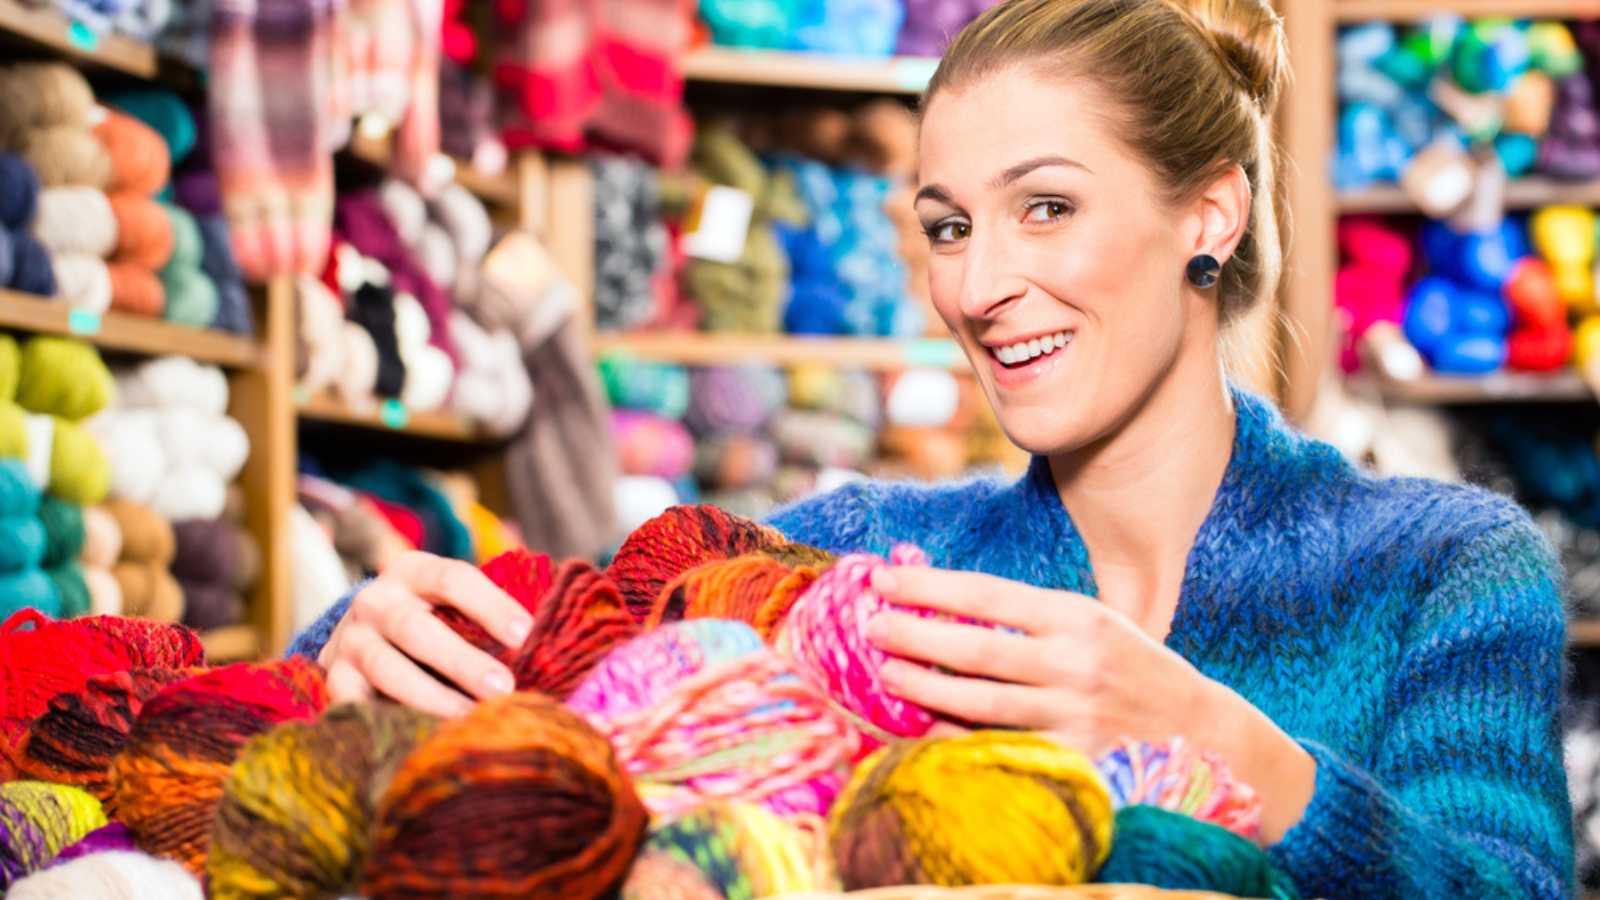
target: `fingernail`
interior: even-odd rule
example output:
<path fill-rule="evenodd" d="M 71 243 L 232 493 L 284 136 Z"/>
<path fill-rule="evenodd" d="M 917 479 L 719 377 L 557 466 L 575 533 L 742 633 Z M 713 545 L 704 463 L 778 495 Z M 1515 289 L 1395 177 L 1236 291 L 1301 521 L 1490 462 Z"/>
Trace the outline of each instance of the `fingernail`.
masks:
<path fill-rule="evenodd" d="M 482 682 L 491 694 L 498 695 L 506 695 L 512 693 L 515 687 L 514 682 L 509 673 L 502 671 L 495 671 L 487 675 Z"/>
<path fill-rule="evenodd" d="M 880 594 L 892 594 L 898 589 L 897 580 L 887 567 L 875 570 L 872 575 L 872 585 Z"/>
<path fill-rule="evenodd" d="M 511 621 L 508 625 L 509 646 L 514 648 L 519 647 L 524 643 L 534 627 L 532 620 L 527 618 L 518 618 Z"/>

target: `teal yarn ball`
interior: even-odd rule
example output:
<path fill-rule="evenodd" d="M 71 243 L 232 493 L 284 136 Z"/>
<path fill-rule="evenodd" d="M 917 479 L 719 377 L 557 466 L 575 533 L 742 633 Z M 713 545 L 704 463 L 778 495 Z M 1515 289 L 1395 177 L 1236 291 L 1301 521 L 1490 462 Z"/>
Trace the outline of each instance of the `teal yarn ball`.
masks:
<path fill-rule="evenodd" d="M 611 405 L 618 409 L 645 411 L 667 418 L 682 419 L 689 406 L 691 393 L 689 372 L 681 366 L 648 361 L 621 354 L 609 354 L 599 359 L 598 368 Z"/>
<path fill-rule="evenodd" d="M 0 574 L 0 622 L 21 609 L 34 608 L 50 617 L 60 617 L 62 611 L 60 598 L 54 582 L 42 569 L 30 568 L 20 571 Z"/>
<path fill-rule="evenodd" d="M 204 255 L 204 245 L 203 236 L 193 215 L 183 208 L 163 202 L 162 207 L 171 222 L 174 238 L 173 251 L 162 273 L 163 277 L 176 270 L 196 270 L 200 268 Z"/>
<path fill-rule="evenodd" d="M 47 541 L 45 527 L 37 517 L 24 515 L 0 517 L 0 572 L 9 572 L 38 567 L 45 556 Z"/>
<path fill-rule="evenodd" d="M 173 323 L 199 328 L 208 328 L 215 319 L 218 311 L 220 300 L 215 284 L 202 270 L 191 268 L 174 269 L 170 264 L 162 273 L 161 279 L 165 292 L 164 319 Z"/>
<path fill-rule="evenodd" d="M 74 561 L 61 566 L 45 570 L 45 574 L 52 584 L 59 603 L 59 612 L 55 614 L 58 618 L 73 618 L 88 614 L 92 606 L 91 595 L 80 566 Z"/>
<path fill-rule="evenodd" d="M 1100 882 L 1142 884 L 1170 890 L 1210 891 L 1238 897 L 1295 900 L 1301 896 L 1290 878 L 1273 864 L 1264 851 L 1246 839 L 1216 825 L 1153 806 L 1135 805 L 1121 808 L 1115 815 L 1111 853 L 1095 879 Z"/>
<path fill-rule="evenodd" d="M 52 568 L 76 561 L 82 551 L 85 535 L 82 508 L 59 498 L 46 494 L 41 499 L 37 515 L 43 529 L 44 539 L 44 552 L 39 564 L 46 568 Z"/>
<path fill-rule="evenodd" d="M 16 459 L 0 460 L 0 516 L 35 516 L 40 502 L 40 488 L 28 473 L 24 461 Z"/>
<path fill-rule="evenodd" d="M 109 99 L 110 104 L 140 120 L 157 132 L 167 144 L 174 168 L 194 150 L 198 136 L 195 118 L 188 107 L 175 93 L 167 90 L 151 89 L 118 94 Z"/>

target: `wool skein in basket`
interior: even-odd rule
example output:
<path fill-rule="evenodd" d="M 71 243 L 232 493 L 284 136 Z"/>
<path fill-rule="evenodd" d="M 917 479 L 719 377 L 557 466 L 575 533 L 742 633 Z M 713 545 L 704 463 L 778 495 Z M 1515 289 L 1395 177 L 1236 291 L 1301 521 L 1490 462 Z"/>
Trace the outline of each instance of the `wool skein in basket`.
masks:
<path fill-rule="evenodd" d="M 401 764 L 379 804 L 362 894 L 374 897 L 423 896 L 512 896 L 544 900 L 592 900 L 612 894 L 623 882 L 646 828 L 647 814 L 630 780 L 618 766 L 611 745 L 579 716 L 535 693 L 520 693 L 484 702 L 462 718 L 444 723 Z"/>
<path fill-rule="evenodd" d="M 106 817 L 99 801 L 79 788 L 36 781 L 14 781 L 0 786 L 0 890 L 5 890 L 21 878 L 46 866 L 63 849 L 106 823 Z"/>
<path fill-rule="evenodd" d="M 953 886 L 992 884 L 1072 885 L 1086 882 L 1100 869 L 1112 845 L 1113 815 L 1109 796 L 1090 759 L 1039 734 L 978 730 L 959 737 L 898 742 L 880 749 L 858 766 L 830 815 L 831 842 L 844 886 L 851 890 L 908 883 Z"/>
<path fill-rule="evenodd" d="M 1112 850 L 1100 871 L 1098 881 L 1146 884 L 1165 889 L 1214 891 L 1230 896 L 1295 900 L 1300 896 L 1292 879 L 1274 865 L 1264 851 L 1250 841 L 1219 826 L 1155 806 L 1131 805 L 1116 812 Z"/>
<path fill-rule="evenodd" d="M 291 657 L 280 661 L 225 666 L 167 686 L 144 705 L 125 746 L 111 766 L 113 806 L 119 819 L 133 831 L 141 849 L 177 860 L 198 877 L 205 869 L 212 820 L 231 766 L 249 738 L 281 722 L 316 718 L 328 704 L 321 668 L 301 657 Z"/>
<path fill-rule="evenodd" d="M 644 523 L 630 533 L 610 562 L 607 572 L 619 587 L 628 609 L 641 621 L 649 616 L 662 589 L 680 574 L 705 562 L 781 547 L 788 543 L 781 533 L 753 521 L 733 516 L 716 507 L 707 505 L 674 506 Z"/>
<path fill-rule="evenodd" d="M 252 739 L 230 771 L 212 829 L 211 849 L 207 862 L 208 888 L 213 898 L 353 896 L 367 861 L 375 808 L 395 771 L 414 748 L 433 733 L 439 721 L 430 715 L 386 701 L 335 706 L 315 722 L 286 723 Z"/>

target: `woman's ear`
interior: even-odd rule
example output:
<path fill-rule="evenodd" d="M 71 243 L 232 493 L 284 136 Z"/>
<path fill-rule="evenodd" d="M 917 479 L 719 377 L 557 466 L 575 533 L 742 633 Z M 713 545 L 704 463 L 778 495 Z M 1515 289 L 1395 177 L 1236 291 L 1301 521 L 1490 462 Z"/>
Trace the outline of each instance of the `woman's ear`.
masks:
<path fill-rule="evenodd" d="M 1248 225 L 1252 202 L 1251 188 L 1247 177 L 1241 166 L 1232 163 L 1210 182 L 1197 199 L 1201 227 L 1193 251 L 1197 254 L 1209 254 L 1225 265 L 1232 256 Z"/>

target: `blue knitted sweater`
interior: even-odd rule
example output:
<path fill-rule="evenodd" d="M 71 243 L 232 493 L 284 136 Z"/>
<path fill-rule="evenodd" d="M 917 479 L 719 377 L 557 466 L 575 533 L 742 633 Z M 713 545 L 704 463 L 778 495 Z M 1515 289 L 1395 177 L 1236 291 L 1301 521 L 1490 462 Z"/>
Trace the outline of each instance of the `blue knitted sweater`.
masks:
<path fill-rule="evenodd" d="M 1360 473 L 1330 447 L 1292 432 L 1266 402 L 1236 390 L 1238 421 L 1231 462 L 1191 553 L 1166 645 L 1258 707 L 1305 746 L 1318 764 L 1314 796 L 1302 819 L 1270 852 L 1308 897 L 1570 897 L 1574 891 L 1570 810 L 1559 735 L 1564 620 L 1553 553 L 1530 519 L 1512 503 L 1484 491 L 1421 480 L 1378 480 Z M 1014 483 L 985 480 L 938 486 L 864 482 L 787 508 L 770 521 L 792 538 L 836 551 L 887 551 L 895 541 L 915 542 L 941 567 L 979 571 L 1048 588 L 1097 594 L 1086 551 L 1041 459 Z M 291 651 L 315 654 L 343 610 L 343 601 L 297 639 Z"/>

